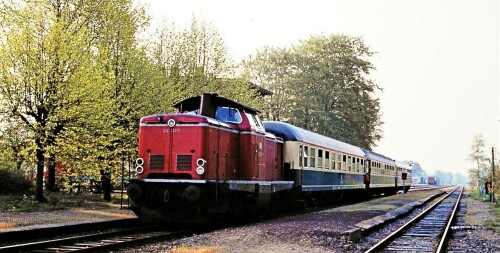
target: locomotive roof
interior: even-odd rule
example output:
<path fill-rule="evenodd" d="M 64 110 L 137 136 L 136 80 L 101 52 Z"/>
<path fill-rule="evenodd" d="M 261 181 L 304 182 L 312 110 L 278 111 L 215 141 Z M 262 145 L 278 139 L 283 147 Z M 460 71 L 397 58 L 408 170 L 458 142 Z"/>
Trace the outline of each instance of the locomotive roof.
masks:
<path fill-rule="evenodd" d="M 392 159 L 380 154 L 374 152 L 363 148 L 361 148 L 364 152 L 365 153 L 367 158 L 374 161 L 383 162 L 387 164 L 395 165 L 395 161 Z"/>
<path fill-rule="evenodd" d="M 210 94 L 212 101 L 213 105 L 216 107 L 220 106 L 225 107 L 230 107 L 244 110 L 247 112 L 255 114 L 259 112 L 258 110 L 237 102 L 223 97 L 221 97 L 214 93 L 215 94 Z M 191 97 L 183 100 L 173 105 L 173 107 L 183 111 L 190 110 L 194 110 L 200 108 L 201 100 L 201 96 L 194 96 L 196 97 Z"/>
<path fill-rule="evenodd" d="M 298 127 L 292 125 L 287 123 L 274 121 L 265 121 L 263 123 L 266 131 L 268 131 L 277 135 L 282 135 L 286 141 L 298 141 L 320 146 L 343 152 L 362 157 L 366 156 L 365 155 L 361 148 L 355 146 L 350 144 L 339 141 L 335 139 L 318 134 Z"/>

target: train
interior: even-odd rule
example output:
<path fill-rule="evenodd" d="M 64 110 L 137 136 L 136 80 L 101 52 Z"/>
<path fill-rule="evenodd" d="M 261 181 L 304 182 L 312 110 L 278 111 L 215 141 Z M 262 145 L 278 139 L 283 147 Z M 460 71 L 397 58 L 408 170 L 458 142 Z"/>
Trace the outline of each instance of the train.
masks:
<path fill-rule="evenodd" d="M 144 221 L 176 221 L 201 217 L 231 217 L 305 206 L 320 200 L 340 200 L 384 194 L 394 194 L 403 189 L 404 178 L 411 178 L 411 168 L 407 163 L 398 161 L 372 151 L 330 138 L 284 122 L 274 121 L 261 121 L 259 111 L 251 107 L 215 94 L 207 93 L 188 98 L 173 105 L 177 109 L 177 113 L 148 115 L 139 119 L 138 152 L 135 164 L 136 177 L 129 181 L 127 188 L 131 210 Z M 409 179 L 404 190 L 408 190 L 412 184 Z"/>

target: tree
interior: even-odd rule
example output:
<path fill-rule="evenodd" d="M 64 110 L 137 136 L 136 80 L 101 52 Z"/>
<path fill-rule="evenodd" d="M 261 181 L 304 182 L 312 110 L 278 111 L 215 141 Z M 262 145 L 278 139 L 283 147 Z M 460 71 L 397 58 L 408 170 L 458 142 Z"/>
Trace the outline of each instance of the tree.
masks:
<path fill-rule="evenodd" d="M 85 24 L 89 21 L 83 13 L 95 6 L 85 1 L 5 1 L 1 3 L 2 25 L 1 35 L 5 38 L 0 45 L 0 56 L 4 63 L 0 68 L 0 94 L 3 104 L 4 113 L 21 120 L 33 134 L 37 164 L 36 191 L 36 199 L 42 202 L 46 200 L 43 194 L 43 174 L 46 155 L 55 144 L 56 137 L 63 131 L 67 123 L 73 121 L 78 115 L 78 106 L 84 101 L 89 90 L 96 89 L 92 85 L 91 60 L 92 48 L 89 42 L 88 30 Z M 49 190 L 53 185 L 53 181 L 49 180 L 48 185 Z M 53 171 L 49 171 L 49 179 L 53 178 Z"/>
<path fill-rule="evenodd" d="M 166 110 L 173 102 L 170 96 L 169 88 L 162 78 L 160 70 L 155 66 L 147 55 L 145 47 L 141 46 L 136 36 L 146 26 L 148 18 L 141 7 L 133 7 L 133 2 L 129 0 L 115 0 L 102 2 L 91 17 L 89 24 L 94 49 L 93 60 L 96 82 L 100 89 L 93 93 L 91 102 L 80 108 L 81 117 L 69 125 L 66 132 L 58 137 L 58 153 L 66 162 L 70 174 L 99 176 L 99 169 L 118 176 L 123 158 L 130 156 L 136 149 L 136 140 L 139 119 L 144 115 Z"/>
<path fill-rule="evenodd" d="M 480 134 L 477 135 L 473 137 L 473 143 L 471 147 L 471 152 L 468 157 L 468 159 L 476 163 L 477 164 L 477 168 L 473 169 L 469 169 L 469 175 L 471 179 L 475 179 L 477 183 L 477 189 L 479 190 L 481 186 L 480 184 L 480 180 L 485 177 L 485 161 L 487 160 L 484 149 L 485 149 L 484 137 Z"/>
<path fill-rule="evenodd" d="M 0 153 L 1 151 L 0 160 L 0 169 L 13 169 L 20 171 L 28 168 L 30 163 L 29 150 L 33 146 L 30 144 L 32 140 L 30 132 L 26 130 L 24 123 L 20 122 L 14 118 L 10 118 L 6 117 L 3 122 L 5 124 L 3 128 L 0 133 Z"/>
<path fill-rule="evenodd" d="M 177 27 L 172 23 L 165 22 L 156 33 L 157 40 L 153 43 L 150 49 L 154 63 L 161 69 L 165 81 L 171 88 L 167 91 L 175 101 L 203 93 L 217 93 L 221 95 L 258 108 L 260 107 L 259 99 L 255 91 L 249 90 L 249 79 L 235 73 L 236 67 L 232 62 L 229 57 L 226 46 L 219 34 L 208 22 L 198 20 L 193 18 L 189 27 L 184 29 Z"/>
<path fill-rule="evenodd" d="M 244 65 L 254 81 L 276 93 L 267 106 L 271 111 L 266 115 L 273 115 L 274 119 L 285 120 L 300 127 L 356 145 L 368 148 L 374 147 L 376 141 L 381 139 L 379 101 L 373 93 L 380 88 L 368 78 L 369 72 L 375 68 L 368 60 L 373 54 L 360 38 L 343 35 L 314 36 L 290 49 L 277 49 L 273 50 L 268 48 L 258 52 L 256 56 L 247 60 Z"/>
<path fill-rule="evenodd" d="M 292 83 L 293 73 L 294 69 L 292 61 L 291 49 L 283 48 L 275 48 L 265 47 L 257 52 L 255 56 L 251 56 L 242 62 L 242 65 L 253 79 L 253 82 L 257 83 L 273 92 L 273 95 L 264 98 L 265 102 L 263 115 L 266 120 L 279 121 L 283 121 L 287 122 L 291 120 L 291 105 L 295 102 L 292 93 L 292 88 L 290 84 Z"/>
<path fill-rule="evenodd" d="M 411 165 L 412 178 L 413 177 L 420 177 L 421 179 L 419 183 L 425 183 L 426 179 L 427 179 L 427 175 L 426 171 L 422 169 L 421 165 L 417 162 L 413 161 L 406 161 L 407 163 Z"/>
<path fill-rule="evenodd" d="M 457 184 L 464 185 L 468 183 L 469 179 L 465 174 L 456 172 L 453 176 L 452 184 Z"/>
<path fill-rule="evenodd" d="M 445 172 L 440 170 L 437 170 L 435 173 L 436 178 L 439 180 L 439 184 L 442 185 L 451 185 L 453 180 L 453 173 L 449 172 Z"/>

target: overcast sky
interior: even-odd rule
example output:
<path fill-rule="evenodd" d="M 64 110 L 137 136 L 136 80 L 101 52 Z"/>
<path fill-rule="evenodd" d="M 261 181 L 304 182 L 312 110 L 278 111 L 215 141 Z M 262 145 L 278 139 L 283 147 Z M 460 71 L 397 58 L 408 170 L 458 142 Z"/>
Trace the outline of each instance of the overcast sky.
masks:
<path fill-rule="evenodd" d="M 491 155 L 491 147 L 500 148 L 500 63 L 499 18 L 500 6 L 497 0 L 354 0 L 296 1 L 258 0 L 246 1 L 224 0 L 142 0 L 149 8 L 153 26 L 165 18 L 182 26 L 188 24 L 192 17 L 210 22 L 220 33 L 236 63 L 264 46 L 281 47 L 293 45 L 314 35 L 339 33 L 363 37 L 365 42 L 375 54 L 371 60 L 377 69 L 370 76 L 384 91 L 378 94 L 381 100 L 383 138 L 377 144 L 376 151 L 398 160 L 411 160 L 419 162 L 425 170 L 430 172 L 438 170 L 464 173 L 474 165 L 466 159 L 471 150 L 473 137 L 478 134 L 484 135 L 487 148 L 486 153 Z"/>

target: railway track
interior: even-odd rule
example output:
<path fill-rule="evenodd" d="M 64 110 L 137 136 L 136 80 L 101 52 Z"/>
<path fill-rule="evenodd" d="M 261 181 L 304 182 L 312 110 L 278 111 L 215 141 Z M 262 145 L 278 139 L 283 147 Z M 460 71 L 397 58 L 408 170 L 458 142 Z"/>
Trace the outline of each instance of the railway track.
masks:
<path fill-rule="evenodd" d="M 434 190 L 446 188 L 451 187 L 449 186 L 445 186 L 427 185 L 411 185 L 411 189 L 410 187 L 409 192 L 418 191 L 423 191 Z"/>
<path fill-rule="evenodd" d="M 463 189 L 463 187 L 457 187 L 424 211 L 389 235 L 381 240 L 375 245 L 364 253 L 375 252 L 444 252 L 446 243 L 450 230 L 452 224 L 458 208 Z"/>
<path fill-rule="evenodd" d="M 174 228 L 167 230 L 162 229 L 156 225 L 143 225 L 138 227 L 129 228 L 113 229 L 113 231 L 102 232 L 98 231 L 92 231 L 81 235 L 65 236 L 56 238 L 24 243 L 13 243 L 15 244 L 0 247 L 0 252 L 100 252 L 108 250 L 115 250 L 121 248 L 128 247 L 161 240 L 178 238 L 189 234 L 206 232 L 214 227 L 207 226 L 202 229 L 196 228 L 178 229 Z"/>

